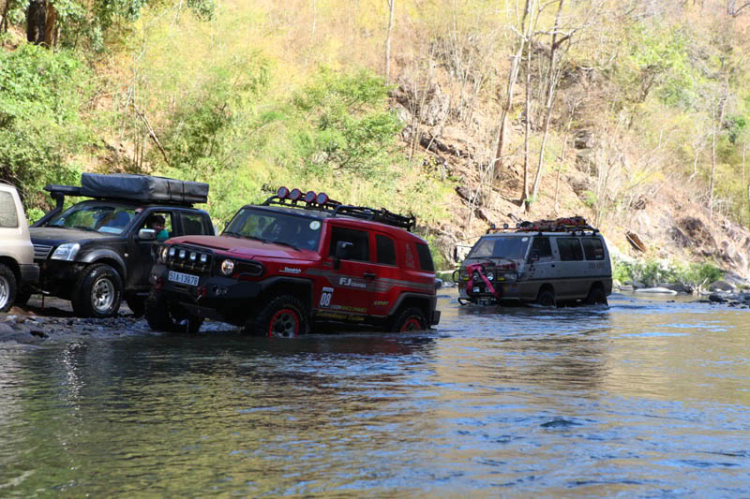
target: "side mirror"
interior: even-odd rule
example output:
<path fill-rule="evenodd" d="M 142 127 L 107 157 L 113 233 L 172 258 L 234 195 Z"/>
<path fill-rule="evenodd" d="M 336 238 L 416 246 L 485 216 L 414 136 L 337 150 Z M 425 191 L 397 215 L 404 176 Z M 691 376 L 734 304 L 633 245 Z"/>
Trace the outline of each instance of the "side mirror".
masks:
<path fill-rule="evenodd" d="M 157 234 L 155 229 L 141 228 L 138 233 L 138 239 L 144 241 L 153 241 L 157 239 Z"/>
<path fill-rule="evenodd" d="M 340 241 L 336 243 L 336 248 L 334 254 L 334 268 L 337 269 L 339 268 L 341 260 L 346 260 L 350 258 L 350 250 L 353 246 L 353 243 L 346 241 Z"/>

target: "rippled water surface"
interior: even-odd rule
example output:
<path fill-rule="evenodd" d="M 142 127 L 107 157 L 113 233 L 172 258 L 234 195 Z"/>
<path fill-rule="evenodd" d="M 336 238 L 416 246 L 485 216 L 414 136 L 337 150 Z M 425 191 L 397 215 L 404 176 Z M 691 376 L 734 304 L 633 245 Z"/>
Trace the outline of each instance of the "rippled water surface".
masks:
<path fill-rule="evenodd" d="M 253 339 L 220 328 L 193 337 L 150 335 L 107 340 L 69 340 L 34 348 L 0 345 L 0 496 L 250 495 L 401 496 L 643 496 L 750 497 L 750 312 L 696 303 L 611 297 L 611 307 L 550 310 L 531 308 L 485 310 L 461 308 L 450 291 L 439 300 L 444 320 L 434 331 L 402 335 L 370 333 L 317 334 L 296 340 Z"/>

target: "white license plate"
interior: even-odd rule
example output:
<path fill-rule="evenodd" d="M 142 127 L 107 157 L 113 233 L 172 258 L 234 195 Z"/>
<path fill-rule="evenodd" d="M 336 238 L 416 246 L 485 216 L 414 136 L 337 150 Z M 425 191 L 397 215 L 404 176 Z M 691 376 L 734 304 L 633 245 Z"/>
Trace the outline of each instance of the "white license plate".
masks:
<path fill-rule="evenodd" d="M 173 271 L 169 271 L 168 280 L 174 282 L 182 284 L 186 284 L 192 286 L 197 286 L 199 282 L 199 277 L 194 275 L 187 274 Z"/>
<path fill-rule="evenodd" d="M 478 287 L 474 287 L 473 290 L 473 292 L 477 293 L 480 292 L 480 288 Z"/>

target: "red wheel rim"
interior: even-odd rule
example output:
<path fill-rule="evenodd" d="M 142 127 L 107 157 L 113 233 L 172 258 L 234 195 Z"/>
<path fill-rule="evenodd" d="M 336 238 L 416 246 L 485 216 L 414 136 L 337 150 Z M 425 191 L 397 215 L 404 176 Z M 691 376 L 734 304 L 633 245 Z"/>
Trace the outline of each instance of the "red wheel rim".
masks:
<path fill-rule="evenodd" d="M 404 323 L 400 331 L 400 332 L 413 331 L 422 330 L 423 328 L 420 320 L 416 317 L 409 317 Z"/>
<path fill-rule="evenodd" d="M 296 311 L 287 307 L 276 312 L 272 317 L 269 324 L 268 337 L 294 337 L 298 336 L 300 323 L 298 315 Z"/>

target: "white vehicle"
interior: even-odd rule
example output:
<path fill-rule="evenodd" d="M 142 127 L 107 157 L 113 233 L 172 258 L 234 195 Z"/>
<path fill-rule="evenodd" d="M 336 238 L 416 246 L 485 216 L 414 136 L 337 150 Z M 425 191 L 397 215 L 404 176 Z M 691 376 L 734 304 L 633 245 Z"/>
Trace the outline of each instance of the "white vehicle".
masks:
<path fill-rule="evenodd" d="M 580 301 L 590 304 L 606 304 L 612 289 L 612 275 L 610 258 L 605 240 L 597 230 L 589 226 L 582 217 L 521 223 L 513 232 L 507 229 L 492 229 L 478 240 L 453 278 L 458 282 L 461 303 L 494 304 L 508 300 L 551 306 Z"/>
<path fill-rule="evenodd" d="M 37 282 L 39 277 L 39 267 L 34 264 L 34 250 L 31 242 L 24 210 L 16 188 L 9 184 L 0 181 L 0 312 L 7 312 L 11 307 L 19 294 L 27 293 L 27 286 Z"/>

